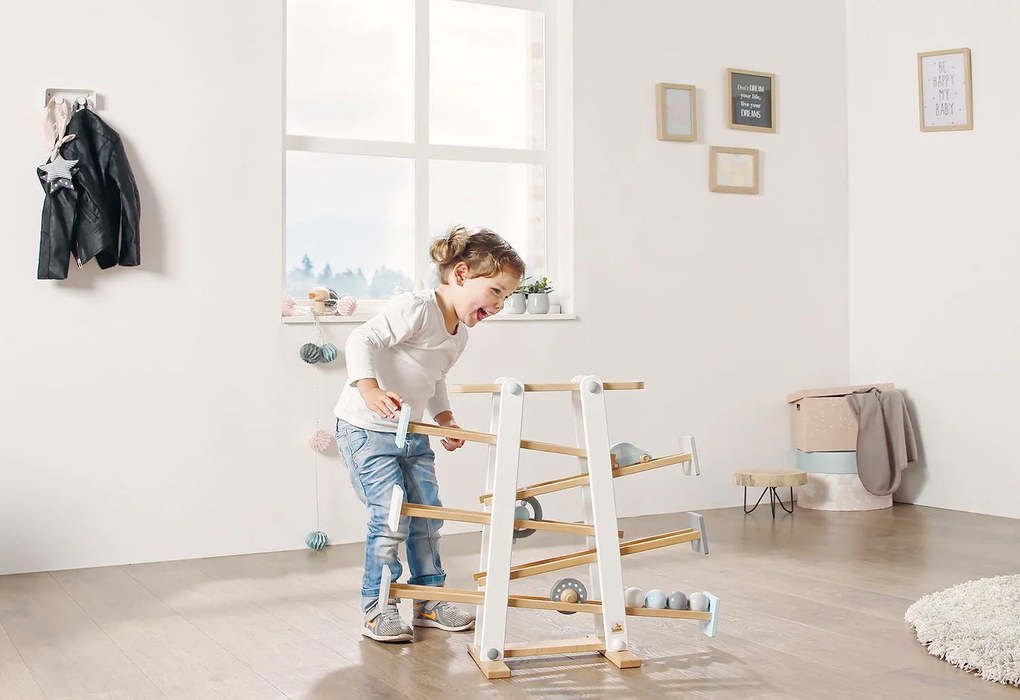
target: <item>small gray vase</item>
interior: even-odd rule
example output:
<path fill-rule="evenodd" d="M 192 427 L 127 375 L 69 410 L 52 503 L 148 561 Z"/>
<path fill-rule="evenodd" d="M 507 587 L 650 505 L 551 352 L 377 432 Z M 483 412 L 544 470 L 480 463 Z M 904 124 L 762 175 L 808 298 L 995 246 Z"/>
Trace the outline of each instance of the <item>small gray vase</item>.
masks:
<path fill-rule="evenodd" d="M 506 301 L 503 309 L 506 314 L 524 314 L 527 306 L 526 295 L 523 293 L 519 292 L 511 295 Z"/>
<path fill-rule="evenodd" d="M 550 308 L 549 301 L 549 295 L 545 293 L 535 293 L 527 295 L 527 309 L 529 314 L 547 314 Z"/>

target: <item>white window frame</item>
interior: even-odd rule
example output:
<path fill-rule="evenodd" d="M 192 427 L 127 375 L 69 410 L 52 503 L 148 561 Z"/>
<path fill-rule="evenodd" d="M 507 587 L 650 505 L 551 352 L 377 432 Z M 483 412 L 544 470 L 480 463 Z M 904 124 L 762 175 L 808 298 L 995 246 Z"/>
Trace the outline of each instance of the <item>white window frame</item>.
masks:
<path fill-rule="evenodd" d="M 429 0 L 415 0 L 415 108 L 414 143 L 292 135 L 286 132 L 286 81 L 284 85 L 284 181 L 286 186 L 287 151 L 349 155 L 413 158 L 415 168 L 414 279 L 428 283 L 431 273 L 428 257 L 429 240 L 438 232 L 429 231 L 429 163 L 434 160 L 473 161 L 544 165 L 546 180 L 546 269 L 539 272 L 550 277 L 556 289 L 554 298 L 561 308 L 561 317 L 573 318 L 574 295 L 573 166 L 573 51 L 572 30 L 573 0 L 456 0 L 462 2 L 544 12 L 546 85 L 545 96 L 546 137 L 544 150 L 442 145 L 429 143 L 429 101 L 430 97 L 429 52 L 430 35 Z M 359 299 L 358 313 L 352 317 L 327 317 L 322 320 L 358 321 L 379 310 L 386 300 Z M 283 188 L 284 250 L 287 244 L 286 192 Z M 284 26 L 284 60 L 287 60 L 287 30 Z M 306 316 L 285 317 L 285 321 L 300 321 Z M 286 278 L 286 258 L 284 254 L 282 279 Z"/>

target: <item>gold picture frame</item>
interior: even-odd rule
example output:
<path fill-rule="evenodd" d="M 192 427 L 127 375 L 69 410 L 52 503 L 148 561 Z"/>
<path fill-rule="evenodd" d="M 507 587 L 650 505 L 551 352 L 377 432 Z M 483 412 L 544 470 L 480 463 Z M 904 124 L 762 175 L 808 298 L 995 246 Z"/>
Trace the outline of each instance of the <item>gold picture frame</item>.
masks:
<path fill-rule="evenodd" d="M 918 53 L 918 90 L 920 131 L 927 132 L 973 130 L 973 102 L 971 72 L 971 55 L 969 47 Z"/>
<path fill-rule="evenodd" d="M 726 74 L 727 118 L 729 128 L 734 129 L 774 133 L 776 129 L 776 75 L 772 73 L 728 68 Z"/>
<path fill-rule="evenodd" d="M 710 159 L 709 166 L 709 188 L 711 192 L 750 194 L 758 194 L 760 181 L 759 170 L 759 149 L 711 146 L 709 150 Z"/>
<path fill-rule="evenodd" d="M 690 142 L 697 141 L 697 124 L 696 86 L 686 84 L 659 83 L 656 86 L 656 114 L 657 136 L 658 140 Z"/>

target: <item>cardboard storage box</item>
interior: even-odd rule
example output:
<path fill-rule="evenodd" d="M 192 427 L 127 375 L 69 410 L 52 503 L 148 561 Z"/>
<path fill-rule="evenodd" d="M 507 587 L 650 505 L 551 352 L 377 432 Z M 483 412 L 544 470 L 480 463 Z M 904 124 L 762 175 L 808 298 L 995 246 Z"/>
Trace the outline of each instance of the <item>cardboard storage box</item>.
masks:
<path fill-rule="evenodd" d="M 788 401 L 792 410 L 792 425 L 793 447 L 806 452 L 836 452 L 855 451 L 857 446 L 857 420 L 845 396 L 857 390 L 874 387 L 884 391 L 894 389 L 893 383 L 883 384 L 870 384 L 799 391 L 789 396 Z"/>

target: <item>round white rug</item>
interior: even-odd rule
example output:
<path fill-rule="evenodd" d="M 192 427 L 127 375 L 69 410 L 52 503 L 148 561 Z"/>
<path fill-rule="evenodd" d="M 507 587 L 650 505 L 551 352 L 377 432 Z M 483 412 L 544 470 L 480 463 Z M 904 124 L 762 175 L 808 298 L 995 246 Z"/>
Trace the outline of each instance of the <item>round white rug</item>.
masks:
<path fill-rule="evenodd" d="M 970 581 L 923 597 L 911 605 L 905 613 L 905 620 L 915 628 L 918 640 L 928 648 L 929 653 L 965 670 L 977 673 L 987 680 L 1020 686 L 1020 575 L 1009 575 Z"/>

